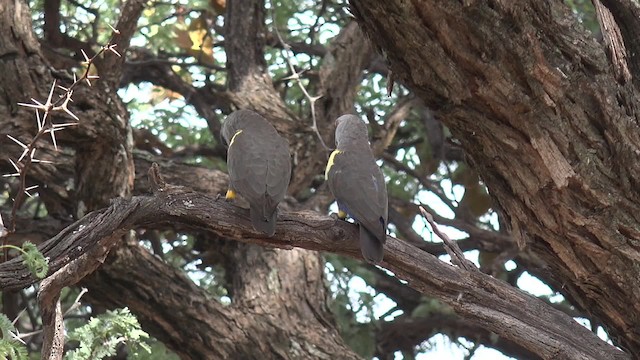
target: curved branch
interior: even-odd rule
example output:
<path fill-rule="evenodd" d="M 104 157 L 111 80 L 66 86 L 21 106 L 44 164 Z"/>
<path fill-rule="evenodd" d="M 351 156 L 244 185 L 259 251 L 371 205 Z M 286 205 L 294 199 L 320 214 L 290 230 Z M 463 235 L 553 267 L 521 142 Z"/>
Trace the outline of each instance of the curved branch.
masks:
<path fill-rule="evenodd" d="M 112 43 L 118 46 L 117 50 L 122 54 L 129 48 L 130 42 L 137 29 L 137 22 L 142 13 L 146 2 L 143 0 L 127 0 L 120 9 L 120 17 L 115 27 L 117 31 L 113 36 Z M 119 57 L 106 57 L 100 62 L 97 65 L 101 71 L 101 75 L 110 85 L 112 89 L 117 88 L 121 77 L 125 60 L 125 56 Z"/>
<path fill-rule="evenodd" d="M 130 83 L 136 83 L 147 81 L 178 93 L 182 95 L 187 103 L 192 105 L 198 114 L 207 121 L 210 130 L 215 138 L 219 138 L 221 125 L 218 117 L 215 112 L 216 107 L 224 111 L 222 112 L 230 112 L 231 106 L 230 100 L 222 89 L 214 89 L 210 85 L 200 88 L 196 88 L 186 82 L 177 74 L 172 69 L 171 64 L 157 57 L 150 51 L 143 48 L 135 47 L 130 49 L 130 57 L 131 61 L 125 62 L 123 75 L 120 81 L 120 87 Z"/>
<path fill-rule="evenodd" d="M 171 186 L 152 196 L 135 197 L 130 200 L 115 199 L 109 207 L 91 213 L 39 247 L 50 260 L 51 271 L 55 271 L 84 253 L 99 248 L 109 249 L 114 246 L 118 237 L 135 227 L 161 223 L 180 223 L 187 227 L 208 231 L 242 242 L 286 249 L 296 247 L 320 251 L 328 251 L 357 258 L 361 256 L 357 242 L 357 226 L 309 211 L 284 213 L 279 217 L 277 234 L 272 238 L 264 238 L 251 227 L 247 211 L 211 197 Z M 384 266 L 409 282 L 410 286 L 423 293 L 437 298 L 452 307 L 457 313 L 545 358 L 588 359 L 628 359 L 626 355 L 603 341 L 569 317 L 538 300 L 500 281 L 479 272 L 468 272 L 445 263 L 393 237 L 388 237 Z M 22 288 L 36 281 L 17 258 L 0 265 L 0 289 Z"/>
<path fill-rule="evenodd" d="M 541 357 L 511 341 L 498 336 L 470 321 L 448 312 L 444 312 L 421 317 L 402 316 L 382 325 L 376 337 L 377 342 L 379 343 L 377 351 L 381 359 L 393 358 L 393 353 L 399 350 L 411 350 L 437 333 L 447 334 L 454 341 L 459 337 L 463 337 L 469 340 L 497 350 L 508 356 L 527 360 L 541 359 Z"/>

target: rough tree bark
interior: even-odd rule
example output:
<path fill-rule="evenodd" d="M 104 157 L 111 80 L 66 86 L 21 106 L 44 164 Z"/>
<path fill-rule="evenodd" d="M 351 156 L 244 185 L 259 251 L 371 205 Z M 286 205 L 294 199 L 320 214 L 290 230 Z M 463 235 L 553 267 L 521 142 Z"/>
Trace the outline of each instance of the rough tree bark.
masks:
<path fill-rule="evenodd" d="M 283 213 L 279 221 L 276 235 L 272 238 L 265 238 L 251 228 L 247 210 L 187 189 L 168 187 L 151 196 L 134 197 L 130 200 L 118 200 L 107 208 L 92 213 L 70 226 L 42 246 L 43 253 L 53 259 L 50 265 L 53 272 L 61 268 L 80 253 L 89 253 L 98 258 L 115 244 L 119 236 L 136 227 L 151 228 L 168 224 L 183 224 L 187 229 L 206 231 L 243 243 L 277 247 L 293 251 L 278 250 L 278 254 L 289 254 L 293 258 L 297 257 L 298 247 L 318 251 L 327 251 L 358 258 L 357 226 L 309 211 Z M 469 271 L 449 265 L 403 241 L 388 236 L 385 259 L 382 265 L 409 282 L 411 286 L 425 295 L 434 296 L 450 306 L 460 315 L 474 320 L 480 325 L 544 358 L 563 359 L 628 359 L 626 355 L 614 347 L 600 340 L 597 336 L 565 314 L 503 282 L 478 271 Z M 23 287 L 35 282 L 33 276 L 17 258 L 0 265 L 0 288 L 10 289 Z M 288 286 L 280 287 L 278 271 L 274 270 L 269 279 L 259 282 L 258 287 L 272 289 L 249 300 L 259 304 L 244 308 L 245 315 L 262 314 L 261 297 L 280 296 L 287 292 Z M 293 313 L 298 308 L 307 312 L 307 320 L 324 322 L 322 313 L 303 305 L 287 303 L 283 305 Z M 175 294 L 154 303 L 171 305 Z M 152 308 L 160 317 L 163 309 L 173 311 L 171 306 Z M 135 294 L 136 290 L 126 291 L 118 287 L 116 293 Z M 223 338 L 217 346 L 225 346 L 227 339 Z M 297 357 L 295 352 L 283 352 L 292 357 Z M 147 295 L 132 297 L 144 301 Z M 316 278 L 306 274 L 307 280 Z M 126 270 L 133 266 L 123 264 Z M 296 326 L 294 321 L 286 326 Z M 113 268 L 122 269 L 117 263 Z"/>
<path fill-rule="evenodd" d="M 227 183 L 224 173 L 191 169 L 168 161 L 160 164 L 171 184 L 184 182 L 199 192 L 169 187 L 153 195 L 126 199 L 133 190 L 135 156 L 137 194 L 144 193 L 145 183 L 139 172 L 151 162 L 146 156 L 132 152 L 132 135 L 125 107 L 116 94 L 117 84 L 152 80 L 184 95 L 217 136 L 221 125 L 211 106 L 227 111 L 236 107 L 251 108 L 265 115 L 289 139 L 296 162 L 291 191 L 301 202 L 308 198 L 303 194 L 321 174 L 326 154 L 318 144 L 309 119 L 300 119 L 289 111 L 273 87 L 264 62 L 264 1 L 229 1 L 225 27 L 225 47 L 228 57 L 229 88 L 193 88 L 162 63 L 143 66 L 108 58 L 102 65 L 109 76 L 94 89 L 80 88 L 74 97 L 81 127 L 60 136 L 61 154 L 42 142 L 41 158 L 56 160 L 56 166 L 34 166 L 28 181 L 47 186 L 40 191 L 50 216 L 36 225 L 41 234 L 18 235 L 52 238 L 40 247 L 50 259 L 56 285 L 69 285 L 79 280 L 73 276 L 101 267 L 93 275 L 82 280 L 94 304 L 109 307 L 129 306 L 147 330 L 184 358 L 356 358 L 339 337 L 325 307 L 321 260 L 316 250 L 358 257 L 355 227 L 312 212 L 283 212 L 275 239 L 264 239 L 251 231 L 245 211 L 201 193 L 218 194 Z M 536 267 L 539 275 L 588 312 L 600 318 L 617 343 L 633 356 L 639 356 L 637 275 L 638 209 L 638 135 L 634 86 L 630 83 L 618 83 L 601 47 L 578 28 L 564 4 L 539 1 L 506 2 L 496 1 L 443 2 L 384 0 L 365 2 L 351 1 L 361 27 L 384 52 L 395 77 L 416 92 L 453 131 L 480 172 Z M 409 244 L 419 244 L 422 250 L 438 252 L 415 235 L 409 243 L 390 238 L 385 265 L 419 292 L 397 296 L 396 300 L 411 309 L 422 294 L 440 299 L 464 318 L 484 329 L 472 332 L 493 339 L 489 331 L 499 335 L 499 346 L 507 353 L 558 359 L 628 358 L 558 310 L 484 274 L 455 268 Z M 27 140 L 36 128 L 33 113 L 17 109 L 15 103 L 44 98 L 54 78 L 67 83 L 71 77 L 49 65 L 61 60 L 54 52 L 42 50 L 34 35 L 27 6 L 19 0 L 0 1 L 0 133 L 2 152 L 19 155 L 21 149 L 7 140 L 6 133 Z M 167 226 L 202 234 L 230 272 L 231 307 L 217 304 L 182 274 L 134 243 L 121 241 L 133 228 L 161 229 Z M 361 73 L 375 62 L 361 30 L 351 23 L 320 55 L 324 56 L 317 103 L 318 129 L 327 142 L 336 115 L 350 110 Z M 51 1 L 45 7 L 45 38 L 79 56 L 80 49 L 90 45 L 59 35 L 59 2 Z M 0 264 L 0 289 L 5 293 L 34 282 L 17 259 Z M 126 47 L 143 5 L 138 0 L 123 3 L 120 46 Z M 603 1 L 619 23 L 623 37 L 637 32 L 623 9 L 636 9 L 630 1 Z M 511 240 L 475 228 L 465 245 L 483 243 L 486 249 Z M 377 145 L 380 152 L 403 118 L 391 113 Z M 380 351 L 392 351 L 385 341 L 398 332 L 390 326 L 379 333 Z M 397 325 L 422 331 L 430 330 L 410 319 Z M 140 60 L 152 55 L 141 49 L 131 49 L 131 55 Z M 635 52 L 631 48 L 631 74 L 636 82 Z M 74 219 L 94 210 L 76 223 L 60 231 Z M 399 104 L 397 112 L 406 112 L 410 102 Z M 325 198 L 315 195 L 310 202 L 327 203 Z M 455 324 L 457 319 L 441 318 L 442 324 Z M 419 340 L 418 336 L 407 338 L 407 347 Z M 69 192 L 67 181 L 75 178 L 75 187 Z M 389 290 L 393 285 L 381 282 L 379 288 Z M 0 170 L 11 169 L 2 158 Z M 36 222 L 22 219 L 26 227 Z"/>
<path fill-rule="evenodd" d="M 323 320 L 330 317 L 325 305 L 326 297 L 322 279 L 322 260 L 317 252 L 268 250 L 258 246 L 239 244 L 234 241 L 224 249 L 233 260 L 234 294 L 232 307 L 224 308 L 236 323 L 235 332 L 211 338 L 220 322 L 206 306 L 191 310 L 191 320 L 197 319 L 206 326 L 196 327 L 174 318 L 176 305 L 171 299 L 180 300 L 179 293 L 187 288 L 206 303 L 205 292 L 183 282 L 171 289 L 177 293 L 175 297 L 158 299 L 151 307 L 146 294 L 138 292 L 129 297 L 121 298 L 122 291 L 111 292 L 128 284 L 128 271 L 139 270 L 139 264 L 133 263 L 126 249 L 114 252 L 94 276 L 85 279 L 82 284 L 93 290 L 90 299 L 106 307 L 130 306 L 149 328 L 151 333 L 164 341 L 184 358 L 217 358 L 224 357 L 263 358 L 266 354 L 280 358 L 339 357 L 354 358 L 354 354 L 343 343 L 331 322 Z M 116 92 L 123 69 L 123 60 L 104 58 L 96 63 L 98 70 L 105 78 L 92 88 L 80 88 L 74 95 L 75 114 L 81 119 L 78 129 L 58 138 L 61 145 L 75 149 L 75 194 L 70 194 L 57 187 L 43 191 L 41 195 L 59 201 L 63 197 L 72 203 L 67 208 L 58 206 L 60 218 L 81 217 L 88 212 L 105 206 L 115 197 L 127 197 L 131 192 L 134 178 L 132 148 L 133 140 L 126 110 Z M 10 126 L 3 126 L 0 135 L 7 154 L 20 154 L 20 148 L 8 141 L 6 135 L 10 134 L 26 142 L 35 131 L 35 117 L 31 111 L 18 111 L 16 103 L 45 97 L 54 78 L 59 77 L 60 84 L 71 81 L 67 74 L 54 71 L 40 51 L 40 46 L 33 35 L 29 10 L 23 2 L 17 0 L 0 4 L 2 45 L 0 53 L 3 97 L 0 103 L 2 113 L 13 115 L 8 118 Z M 235 40 L 239 47 L 229 40 L 227 51 L 232 59 L 239 56 L 246 71 L 232 72 L 231 98 L 241 106 L 253 105 L 271 118 L 286 119 L 287 110 L 270 83 L 264 68 L 246 59 L 264 63 L 260 41 L 254 42 L 256 55 L 248 59 L 244 38 L 252 34 L 255 38 L 264 26 L 264 3 L 241 1 L 230 5 L 227 20 L 230 33 L 237 29 L 242 32 Z M 98 267 L 111 248 L 118 247 L 127 232 L 117 231 L 110 234 L 88 253 L 80 247 L 66 260 L 73 260 L 68 266 L 56 267 L 55 285 L 69 286 L 81 279 L 77 277 Z M 60 2 L 53 1 L 45 9 L 47 38 L 55 45 L 75 51 L 79 57 L 80 48 L 92 54 L 89 45 L 60 35 L 59 16 L 46 16 L 59 10 Z M 142 10 L 143 2 L 134 0 L 123 3 L 122 16 L 116 26 L 120 32 L 114 39 L 119 51 L 124 53 Z M 67 156 L 59 156 L 44 142 L 39 157 L 54 161 L 62 170 Z M 215 135 L 219 128 L 219 122 L 211 112 L 202 111 Z M 50 174 L 38 169 L 30 173 L 30 181 L 44 180 Z M 165 275 L 162 281 L 146 282 L 156 291 L 172 280 Z M 168 264 L 156 263 L 160 275 L 176 273 Z M 53 305 L 56 301 L 55 286 L 51 295 L 43 298 Z M 167 323 L 177 325 L 182 330 L 167 332 Z M 198 94 L 203 108 L 211 96 Z M 251 89 L 254 78 L 263 79 L 264 83 Z M 149 274 L 141 272 L 137 278 L 144 283 Z M 241 20 L 252 13 L 255 21 L 251 23 Z M 279 127 L 284 133 L 295 134 L 295 130 Z M 216 178 L 226 183 L 224 174 L 216 174 Z M 202 334 L 195 338 L 187 328 Z M 242 320 L 240 314 L 254 314 Z M 45 168 L 56 173 L 56 166 Z M 236 89 L 235 82 L 243 85 Z M 117 278 L 120 283 L 110 283 Z M 44 322 L 53 324 L 53 319 Z"/>
<path fill-rule="evenodd" d="M 584 310 L 600 320 L 616 344 L 635 357 L 640 357 L 640 250 L 640 127 L 637 89 L 634 84 L 640 74 L 633 62 L 630 66 L 634 82 L 626 82 L 617 76 L 601 45 L 576 23 L 570 10 L 563 2 L 533 1 L 371 1 L 351 0 L 352 10 L 367 34 L 384 54 L 395 77 L 423 98 L 461 142 L 467 155 L 481 175 L 522 247 L 527 247 L 547 264 L 540 276 L 562 286 L 556 289 Z M 637 12 L 639 7 L 631 1 L 606 1 L 623 32 L 625 44 L 636 44 L 638 18 L 619 11 L 625 6 Z"/>

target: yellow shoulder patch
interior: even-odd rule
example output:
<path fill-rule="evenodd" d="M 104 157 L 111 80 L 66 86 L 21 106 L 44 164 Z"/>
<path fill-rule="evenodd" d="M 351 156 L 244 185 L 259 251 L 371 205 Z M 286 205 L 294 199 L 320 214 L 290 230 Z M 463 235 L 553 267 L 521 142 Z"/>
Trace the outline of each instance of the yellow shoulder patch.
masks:
<path fill-rule="evenodd" d="M 238 130 L 234 135 L 231 140 L 229 144 L 229 146 L 230 148 L 233 143 L 236 137 L 244 131 L 242 130 Z"/>
<path fill-rule="evenodd" d="M 327 165 L 325 171 L 325 180 L 327 180 L 330 169 L 333 165 L 335 160 L 335 156 L 338 154 L 342 153 L 342 151 L 335 149 L 331 154 L 328 160 Z"/>

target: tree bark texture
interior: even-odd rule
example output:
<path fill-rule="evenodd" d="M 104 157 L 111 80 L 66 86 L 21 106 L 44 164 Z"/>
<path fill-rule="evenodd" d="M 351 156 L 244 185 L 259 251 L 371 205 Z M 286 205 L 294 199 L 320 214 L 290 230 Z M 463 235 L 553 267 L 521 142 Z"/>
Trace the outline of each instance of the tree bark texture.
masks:
<path fill-rule="evenodd" d="M 51 262 L 51 271 L 55 271 L 83 252 L 94 252 L 101 247 L 113 246 L 114 238 L 136 227 L 151 228 L 165 224 L 181 224 L 189 229 L 205 231 L 241 242 L 235 251 L 251 264 L 272 261 L 270 257 L 256 257 L 248 244 L 275 247 L 292 251 L 278 250 L 278 256 L 296 258 L 300 248 L 318 251 L 328 251 L 353 257 L 360 257 L 357 226 L 309 211 L 282 213 L 274 238 L 264 238 L 250 226 L 248 211 L 208 196 L 185 189 L 168 187 L 151 196 L 135 197 L 130 200 L 116 200 L 110 207 L 91 213 L 42 245 L 44 255 L 56 260 Z M 628 359 L 624 353 L 600 340 L 597 336 L 565 314 L 505 283 L 478 271 L 468 271 L 449 265 L 403 241 L 388 236 L 383 266 L 393 272 L 423 294 L 436 297 L 453 308 L 457 313 L 545 358 L 564 359 Z M 243 310 L 260 314 L 268 311 L 260 301 L 271 302 L 278 309 L 285 307 L 288 319 L 306 315 L 305 327 L 313 326 L 309 319 L 324 323 L 325 316 L 319 309 L 309 305 L 315 294 L 302 295 L 303 303 L 287 302 L 278 307 L 291 285 L 281 283 L 281 271 L 274 269 L 268 272 L 256 274 L 256 283 L 250 288 L 240 287 L 239 304 L 243 304 Z M 36 281 L 17 258 L 0 265 L 0 288 L 9 289 L 24 287 Z M 305 270 L 288 269 L 296 273 L 307 271 L 305 278 L 315 282 L 320 277 L 308 272 L 316 266 L 312 263 L 304 263 Z M 294 328 L 295 320 L 287 323 Z M 173 306 L 162 307 L 170 311 Z"/>
<path fill-rule="evenodd" d="M 634 84 L 640 74 L 631 63 L 633 83 L 618 77 L 602 46 L 577 24 L 569 8 L 561 2 L 533 1 L 371 1 L 351 0 L 351 8 L 365 32 L 385 56 L 396 79 L 417 93 L 461 142 L 469 159 L 478 170 L 522 247 L 526 247 L 545 262 L 543 276 L 563 285 L 559 290 L 569 299 L 599 319 L 616 344 L 636 357 L 640 356 L 640 193 L 640 127 L 637 89 Z M 613 13 L 624 35 L 638 26 L 638 19 L 622 15 L 613 8 Z M 637 11 L 637 5 L 627 1 L 606 1 L 607 7 L 627 5 Z M 637 44 L 637 37 L 625 37 L 625 44 Z"/>
<path fill-rule="evenodd" d="M 190 86 L 162 62 L 141 65 L 107 56 L 95 62 L 103 80 L 75 91 L 73 111 L 81 120 L 77 128 L 60 133 L 58 153 L 48 141 L 39 141 L 39 158 L 56 162 L 30 168 L 28 182 L 42 186 L 38 193 L 47 207 L 48 218 L 35 220 L 22 217 L 18 232 L 8 240 L 47 239 L 40 247 L 51 260 L 50 289 L 80 282 L 90 289 L 89 301 L 104 307 L 129 306 L 148 331 L 184 358 L 357 358 L 338 336 L 326 305 L 320 250 L 359 258 L 356 227 L 302 208 L 323 209 L 331 199 L 318 187 L 313 197 L 305 193 L 321 179 L 327 152 L 319 143 L 311 120 L 290 112 L 266 72 L 263 47 L 271 38 L 264 35 L 265 1 L 228 1 L 224 35 L 229 81 L 228 88 Z M 385 74 L 364 35 L 368 35 L 387 58 L 393 76 L 420 95 L 461 141 L 524 248 L 521 259 L 586 312 L 598 317 L 626 354 L 609 345 L 553 307 L 487 275 L 450 266 L 425 252 L 444 253 L 442 246 L 426 243 L 416 234 L 405 242 L 389 237 L 384 265 L 416 289 L 403 289 L 394 300 L 410 309 L 419 303 L 421 294 L 442 300 L 466 320 L 486 331 L 476 333 L 489 340 L 497 333 L 504 352 L 553 359 L 610 359 L 640 356 L 638 272 L 640 154 L 636 103 L 637 53 L 629 50 L 631 83 L 613 70 L 603 48 L 578 27 L 565 5 L 540 1 L 351 1 L 361 28 L 349 23 L 327 48 L 316 51 L 322 58 L 316 104 L 317 131 L 330 146 L 335 116 L 352 110 L 357 87 L 366 68 Z M 268 118 L 290 142 L 295 167 L 289 194 L 296 197 L 280 217 L 276 236 L 269 240 L 252 231 L 246 211 L 214 198 L 226 188 L 227 175 L 135 151 L 126 107 L 116 93 L 117 85 L 149 81 L 180 93 L 207 122 L 214 136 L 219 136 L 220 120 L 212 107 L 228 112 L 236 108 L 251 108 Z M 20 154 L 21 149 L 6 137 L 7 133 L 25 142 L 36 130 L 34 113 L 15 106 L 19 102 L 45 98 L 54 79 L 66 86 L 73 78 L 53 66 L 63 59 L 40 46 L 33 32 L 28 7 L 20 0 L 0 1 L 0 144 L 3 154 Z M 125 241 L 134 229 L 162 230 L 168 227 L 199 234 L 227 272 L 231 306 L 218 303 L 183 274 L 139 246 Z M 60 33 L 59 2 L 51 1 L 45 5 L 45 40 L 77 54 L 91 46 Z M 144 4 L 137 0 L 123 2 L 116 39 L 124 54 Z M 35 282 L 16 258 L 0 265 L 0 289 L 6 292 Z M 406 113 L 417 101 L 401 101 L 377 134 L 376 154 L 389 144 Z M 623 10 L 636 6 L 630 1 L 604 1 L 626 42 L 635 32 Z M 512 239 L 475 227 L 463 246 L 501 247 Z M 149 186 L 144 173 L 157 161 L 169 184 L 184 184 L 190 188 Z M 380 331 L 378 352 L 391 352 L 388 340 L 397 330 L 390 326 Z M 154 56 L 144 49 L 128 49 L 131 58 L 139 60 Z M 429 331 L 410 318 L 401 326 Z M 3 174 L 13 169 L 3 157 L 0 162 Z M 55 123 L 71 121 L 68 116 L 55 114 Z M 387 290 L 398 285 L 381 281 L 378 288 Z M 440 324 L 454 326 L 456 319 L 442 318 Z M 407 339 L 406 347 L 420 340 L 418 336 Z M 400 225 L 403 214 L 390 215 Z M 157 189 L 153 195 L 145 195 L 148 186 Z M 79 279 L 99 267 L 91 276 Z"/>
<path fill-rule="evenodd" d="M 93 290 L 93 302 L 108 307 L 129 306 L 149 329 L 150 333 L 162 340 L 184 358 L 356 358 L 339 336 L 326 308 L 326 296 L 322 273 L 323 263 L 319 253 L 302 250 L 286 251 L 228 241 L 219 257 L 231 259 L 226 270 L 232 275 L 233 306 L 206 307 L 212 300 L 183 276 L 171 290 L 174 295 L 150 301 L 153 295 L 172 281 L 176 271 L 166 264 L 156 260 L 157 274 L 162 281 L 149 282 L 149 273 L 141 272 L 132 278 L 131 272 L 140 271 L 139 261 L 155 261 L 150 254 L 127 252 L 126 248 L 115 252 L 93 276 L 83 280 L 83 285 Z M 55 165 L 40 167 L 29 173 L 29 181 L 53 186 L 39 193 L 57 211 L 49 212 L 66 222 L 108 205 L 112 198 L 129 198 L 134 184 L 133 138 L 126 108 L 116 93 L 121 78 L 143 81 L 150 72 L 162 73 L 168 88 L 185 86 L 180 78 L 167 76 L 171 72 L 160 66 L 140 71 L 124 64 L 123 60 L 108 53 L 95 63 L 102 78 L 92 88 L 80 87 L 74 94 L 74 113 L 81 119 L 77 128 L 57 138 L 63 154 L 56 152 L 51 145 L 41 140 L 39 154 L 41 159 L 54 161 Z M 264 1 L 239 1 L 229 3 L 226 21 L 229 29 L 226 51 L 230 60 L 230 94 L 223 95 L 191 90 L 196 109 L 208 122 L 213 133 L 219 137 L 220 122 L 210 108 L 211 104 L 226 102 L 224 106 L 251 107 L 268 116 L 283 134 L 295 138 L 298 126 L 273 87 L 265 68 L 261 37 L 264 26 Z M 73 81 L 67 73 L 55 71 L 40 51 L 40 46 L 32 32 L 29 9 L 18 0 L 0 4 L 0 38 L 12 41 L 0 41 L 1 88 L 6 95 L 0 101 L 0 112 L 13 115 L 0 132 L 3 151 L 18 156 L 21 149 L 7 138 L 7 133 L 26 143 L 37 128 L 34 113 L 16 107 L 17 102 L 28 102 L 31 97 L 41 100 L 46 97 L 55 77 L 62 86 Z M 65 286 L 74 285 L 83 276 L 99 267 L 111 250 L 121 246 L 129 231 L 115 230 L 107 233 L 91 229 L 102 240 L 90 245 L 80 245 L 50 264 L 64 261 L 65 266 L 52 266 L 56 284 L 68 280 Z M 94 55 L 89 45 L 60 34 L 59 2 L 51 1 L 45 8 L 45 36 L 57 46 Z M 113 41 L 119 45 L 118 51 L 125 53 L 144 4 L 137 0 L 124 2 Z M 201 184 L 204 191 L 223 192 L 227 175 L 218 171 L 208 175 L 209 183 L 201 183 L 208 177 L 196 177 L 200 174 L 181 167 L 169 180 L 177 177 L 192 184 Z M 53 177 L 64 178 L 64 174 L 75 177 L 73 194 L 65 190 L 64 181 L 51 181 Z M 216 309 L 227 311 L 222 319 L 212 317 Z M 307 187 L 312 178 L 300 179 L 300 187 Z M 108 214 L 116 219 L 127 216 L 126 212 Z M 175 303 L 185 297 L 194 299 L 179 306 Z M 130 287 L 133 279 L 149 285 Z M 163 163 L 164 168 L 170 170 L 175 164 Z M 56 298 L 55 291 L 42 299 Z M 256 39 L 248 48 L 246 38 Z M 143 160 L 138 164 L 143 168 L 149 164 Z M 315 141 L 308 141 L 309 146 L 316 147 Z M 176 312 L 176 308 L 185 309 L 185 313 Z M 59 122 L 70 120 L 63 115 Z M 234 330 L 225 334 L 230 325 Z M 193 175 L 197 180 L 187 181 Z"/>

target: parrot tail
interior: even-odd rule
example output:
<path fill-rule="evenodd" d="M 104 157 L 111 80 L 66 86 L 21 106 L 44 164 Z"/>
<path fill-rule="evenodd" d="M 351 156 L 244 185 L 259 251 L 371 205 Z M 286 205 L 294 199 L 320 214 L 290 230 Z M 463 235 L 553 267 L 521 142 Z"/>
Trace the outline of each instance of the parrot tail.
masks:
<path fill-rule="evenodd" d="M 382 261 L 384 253 L 383 246 L 384 242 L 386 239 L 386 234 L 383 242 L 374 234 L 364 227 L 365 226 L 360 225 L 360 245 L 362 254 L 365 260 L 370 263 L 375 264 L 379 263 Z"/>
<path fill-rule="evenodd" d="M 268 237 L 272 237 L 275 233 L 276 224 L 277 218 L 277 207 L 270 212 L 269 215 L 268 210 L 261 206 L 256 206 L 252 204 L 250 206 L 250 215 L 253 226 L 255 230 L 265 233 Z"/>

